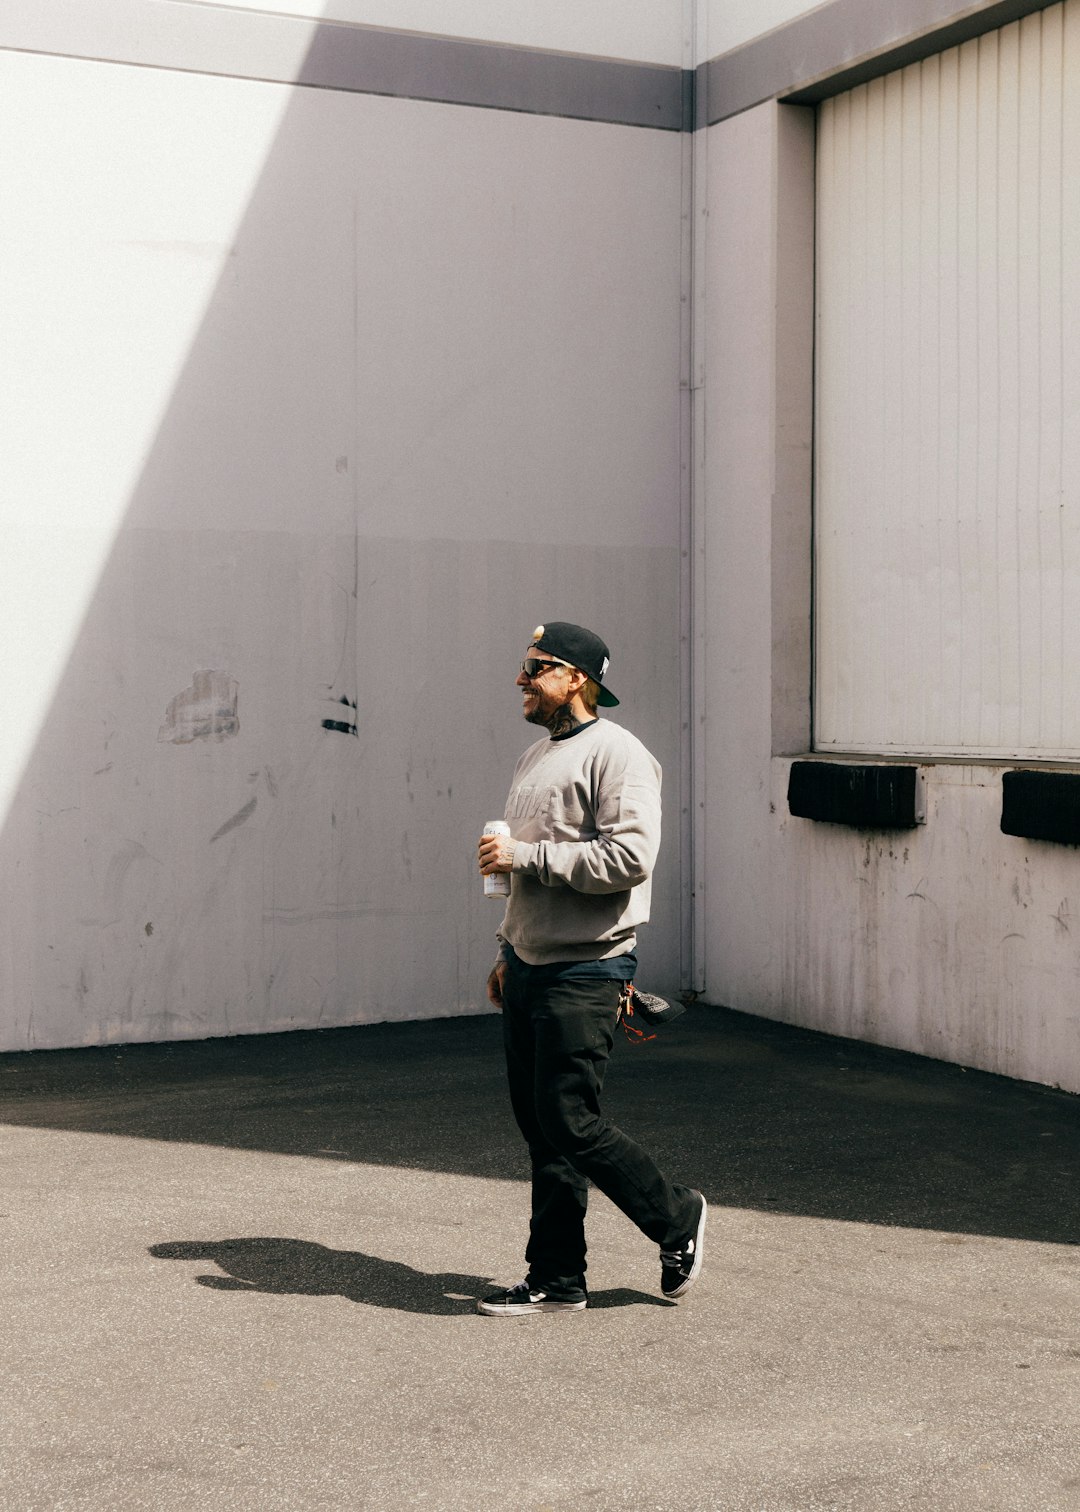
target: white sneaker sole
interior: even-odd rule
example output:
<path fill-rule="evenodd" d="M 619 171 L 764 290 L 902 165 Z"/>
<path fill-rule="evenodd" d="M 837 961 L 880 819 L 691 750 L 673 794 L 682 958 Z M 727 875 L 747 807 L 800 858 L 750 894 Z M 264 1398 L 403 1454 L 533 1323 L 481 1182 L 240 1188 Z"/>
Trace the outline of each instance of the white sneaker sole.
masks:
<path fill-rule="evenodd" d="M 670 1300 L 674 1300 L 684 1295 L 697 1279 L 703 1263 L 703 1240 L 708 1208 L 703 1193 L 702 1198 L 702 1209 L 695 1235 L 695 1252 L 691 1271 L 677 1289 L 662 1294 Z"/>
<path fill-rule="evenodd" d="M 527 1303 L 513 1304 L 489 1303 L 481 1300 L 477 1304 L 477 1312 L 483 1316 L 501 1317 L 539 1315 L 541 1313 L 562 1312 L 585 1310 L 587 1304 L 587 1300 L 573 1301 L 563 1301 L 552 1299 L 547 1299 L 537 1304 Z"/>

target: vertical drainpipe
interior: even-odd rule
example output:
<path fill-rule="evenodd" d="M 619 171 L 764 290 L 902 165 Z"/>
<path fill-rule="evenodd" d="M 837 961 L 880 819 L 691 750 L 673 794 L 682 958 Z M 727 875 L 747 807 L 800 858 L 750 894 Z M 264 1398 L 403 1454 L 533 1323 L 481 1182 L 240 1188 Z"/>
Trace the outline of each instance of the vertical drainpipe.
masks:
<path fill-rule="evenodd" d="M 706 132 L 696 129 L 698 62 L 708 59 L 705 0 L 682 0 L 682 52 L 684 76 L 691 84 L 687 126 L 682 141 L 680 332 L 680 750 L 681 770 L 680 851 L 682 859 L 680 927 L 680 986 L 683 991 L 704 992 L 704 782 L 705 734 L 704 675 L 699 605 L 704 563 L 704 257 L 707 220 L 705 161 Z"/>

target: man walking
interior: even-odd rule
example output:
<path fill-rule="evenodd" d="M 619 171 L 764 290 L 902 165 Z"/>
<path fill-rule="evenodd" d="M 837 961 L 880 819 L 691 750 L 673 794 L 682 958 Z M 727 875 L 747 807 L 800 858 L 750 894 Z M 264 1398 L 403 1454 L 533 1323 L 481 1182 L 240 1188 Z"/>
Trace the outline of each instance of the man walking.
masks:
<path fill-rule="evenodd" d="M 651 876 L 660 840 L 660 767 L 634 735 L 597 716 L 597 707 L 619 703 L 604 685 L 610 653 L 596 634 L 566 621 L 537 626 L 516 682 L 522 691 L 524 718 L 547 732 L 519 758 L 504 813 L 511 836 L 483 836 L 478 847 L 482 874 L 509 873 L 511 890 L 486 991 L 501 1011 L 512 1109 L 531 1153 L 532 1211 L 525 1281 L 477 1303 L 487 1317 L 582 1310 L 587 1304 L 584 1221 L 590 1179 L 661 1249 L 661 1292 L 673 1300 L 686 1292 L 699 1275 L 707 1204 L 701 1192 L 672 1184 L 644 1151 L 603 1116 L 599 1099 L 624 993 L 636 970 L 636 928 L 649 917 Z"/>

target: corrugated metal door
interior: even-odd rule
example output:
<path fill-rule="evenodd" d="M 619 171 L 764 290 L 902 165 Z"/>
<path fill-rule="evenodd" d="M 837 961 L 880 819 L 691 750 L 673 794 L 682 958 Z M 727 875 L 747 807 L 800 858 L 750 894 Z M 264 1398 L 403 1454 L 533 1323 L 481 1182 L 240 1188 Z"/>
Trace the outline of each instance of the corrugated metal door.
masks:
<path fill-rule="evenodd" d="M 819 748 L 862 752 L 1075 758 L 1080 750 L 1080 0 L 1064 3 L 831 100 L 821 107 L 818 140 L 817 382 L 815 540 L 815 743 Z"/>

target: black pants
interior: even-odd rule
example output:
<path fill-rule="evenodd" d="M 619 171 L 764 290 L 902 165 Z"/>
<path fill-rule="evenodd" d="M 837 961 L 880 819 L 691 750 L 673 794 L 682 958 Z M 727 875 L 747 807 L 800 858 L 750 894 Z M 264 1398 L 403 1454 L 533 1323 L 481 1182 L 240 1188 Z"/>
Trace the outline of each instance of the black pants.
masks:
<path fill-rule="evenodd" d="M 621 981 L 554 975 L 549 969 L 528 967 L 512 958 L 503 986 L 503 1028 L 511 1099 L 515 1117 L 528 1145 L 532 1164 L 532 1216 L 526 1256 L 529 1282 L 555 1295 L 577 1296 L 585 1289 L 586 1249 L 584 1227 L 589 1179 L 661 1248 L 677 1248 L 693 1230 L 699 1205 L 689 1189 L 671 1184 L 644 1150 L 603 1116 L 599 1096 L 616 1028 Z"/>

